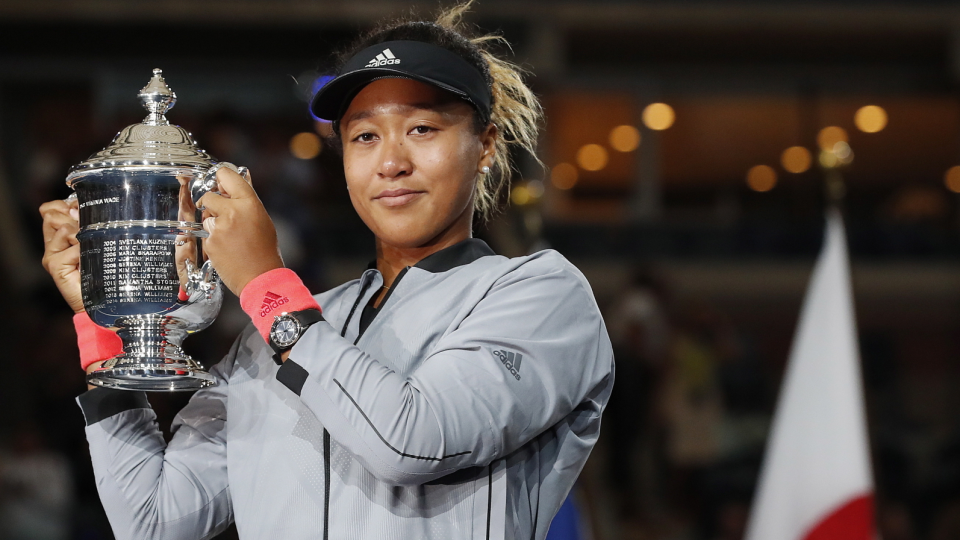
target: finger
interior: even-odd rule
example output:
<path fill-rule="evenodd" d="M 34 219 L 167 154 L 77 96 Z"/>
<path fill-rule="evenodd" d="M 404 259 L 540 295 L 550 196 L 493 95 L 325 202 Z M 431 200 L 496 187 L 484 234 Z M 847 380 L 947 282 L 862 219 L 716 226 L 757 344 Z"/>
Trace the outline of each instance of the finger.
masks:
<path fill-rule="evenodd" d="M 44 215 L 43 230 L 44 241 L 47 242 L 60 230 L 64 228 L 70 228 L 75 234 L 78 230 L 78 224 L 76 220 L 68 214 L 57 211 L 51 211 Z"/>
<path fill-rule="evenodd" d="M 39 208 L 39 212 L 41 216 L 45 216 L 51 213 L 57 213 L 69 215 L 69 209 L 78 209 L 79 207 L 75 199 L 73 200 L 56 200 L 43 203 Z"/>
<path fill-rule="evenodd" d="M 44 259 L 44 267 L 56 281 L 67 279 L 78 279 L 79 274 L 80 256 L 80 250 L 78 245 L 71 248 L 45 258 Z"/>
<path fill-rule="evenodd" d="M 69 212 L 68 212 L 71 217 L 79 222 L 79 204 L 78 197 L 76 192 L 73 192 L 65 201 L 69 207 Z"/>
<path fill-rule="evenodd" d="M 217 172 L 216 176 L 219 190 L 226 196 L 233 198 L 246 198 L 255 196 L 255 192 L 250 183 L 237 173 L 225 167 L 221 167 Z"/>
<path fill-rule="evenodd" d="M 80 248 L 77 244 L 47 257 L 48 267 L 53 270 L 66 268 L 67 272 L 78 267 L 80 262 Z"/>
<path fill-rule="evenodd" d="M 206 192 L 197 202 L 197 208 L 203 208 L 203 217 L 215 216 L 225 212 L 231 203 L 230 199 L 216 192 Z"/>
<path fill-rule="evenodd" d="M 203 228 L 208 234 L 212 234 L 214 232 L 216 225 L 216 216 L 212 216 L 204 219 L 202 224 Z"/>
<path fill-rule="evenodd" d="M 46 251 L 52 254 L 58 253 L 68 249 L 72 246 L 78 244 L 76 237 L 77 230 L 75 227 L 65 226 L 56 231 L 56 232 L 46 244 Z"/>
<path fill-rule="evenodd" d="M 64 233 L 58 233 L 53 241 L 47 244 L 42 261 L 43 267 L 54 277 L 63 275 L 70 272 L 70 270 L 79 266 L 80 256 L 80 248 L 78 244 L 71 245 L 68 234 Z"/>
<path fill-rule="evenodd" d="M 66 200 L 55 200 L 43 203 L 39 208 L 39 213 L 43 216 L 52 212 L 57 212 L 67 214 L 71 205 Z"/>

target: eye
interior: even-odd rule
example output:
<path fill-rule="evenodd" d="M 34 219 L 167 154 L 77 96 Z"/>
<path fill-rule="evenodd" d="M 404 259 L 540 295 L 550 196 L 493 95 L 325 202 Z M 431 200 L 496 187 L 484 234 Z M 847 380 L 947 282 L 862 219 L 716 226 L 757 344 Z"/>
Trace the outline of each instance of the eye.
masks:
<path fill-rule="evenodd" d="M 433 127 L 425 125 L 418 125 L 411 130 L 411 134 L 424 135 L 436 130 Z"/>
<path fill-rule="evenodd" d="M 376 137 L 373 133 L 367 132 L 363 132 L 354 137 L 352 141 L 361 142 L 372 142 Z"/>

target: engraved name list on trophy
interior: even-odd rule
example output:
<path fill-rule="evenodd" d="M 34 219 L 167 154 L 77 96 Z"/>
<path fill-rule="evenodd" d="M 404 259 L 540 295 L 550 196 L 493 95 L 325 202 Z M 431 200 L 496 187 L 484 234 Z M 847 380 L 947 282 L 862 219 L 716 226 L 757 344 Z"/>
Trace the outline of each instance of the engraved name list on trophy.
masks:
<path fill-rule="evenodd" d="M 91 248 L 91 256 L 100 256 L 102 273 L 99 283 L 92 279 L 87 282 L 87 287 L 99 288 L 102 292 L 102 297 L 105 304 L 127 303 L 156 303 L 167 304 L 177 302 L 176 288 L 181 284 L 174 267 L 175 249 L 166 238 L 148 237 L 127 237 L 103 241 L 100 248 Z M 97 295 L 92 291 L 86 295 L 92 299 Z M 92 306 L 96 309 L 102 306 Z"/>

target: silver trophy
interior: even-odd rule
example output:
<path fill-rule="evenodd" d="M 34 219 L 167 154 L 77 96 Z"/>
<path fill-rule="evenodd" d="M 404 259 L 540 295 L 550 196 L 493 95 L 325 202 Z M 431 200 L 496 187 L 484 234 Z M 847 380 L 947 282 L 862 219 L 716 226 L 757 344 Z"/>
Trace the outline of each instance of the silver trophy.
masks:
<path fill-rule="evenodd" d="M 118 133 L 110 145 L 71 169 L 65 182 L 73 189 L 79 205 L 81 286 L 85 310 L 97 325 L 117 328 L 124 352 L 104 363 L 103 368 L 88 375 L 88 382 L 99 386 L 133 390 L 192 390 L 215 384 L 214 378 L 180 348 L 185 336 L 208 327 L 216 317 L 222 304 L 223 287 L 210 262 L 204 260 L 202 242 L 206 235 L 196 203 L 203 194 L 217 190 L 216 171 L 225 166 L 246 177 L 246 170 L 217 160 L 197 147 L 189 132 L 168 122 L 164 114 L 173 107 L 177 96 L 165 83 L 160 69 L 155 69 L 151 80 L 138 96 L 149 113 L 142 123 L 130 125 Z"/>

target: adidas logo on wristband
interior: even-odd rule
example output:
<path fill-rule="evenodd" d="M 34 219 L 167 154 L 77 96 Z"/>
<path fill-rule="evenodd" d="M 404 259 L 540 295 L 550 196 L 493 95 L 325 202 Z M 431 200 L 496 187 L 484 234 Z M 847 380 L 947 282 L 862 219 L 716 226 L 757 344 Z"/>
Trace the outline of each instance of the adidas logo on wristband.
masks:
<path fill-rule="evenodd" d="M 272 311 L 280 306 L 289 302 L 288 298 L 268 291 L 265 295 L 260 311 L 260 316 L 264 317 Z"/>

